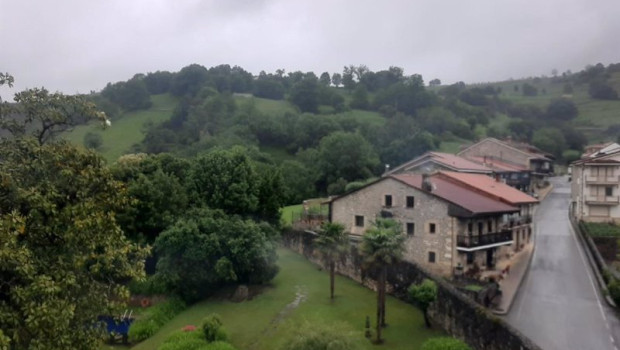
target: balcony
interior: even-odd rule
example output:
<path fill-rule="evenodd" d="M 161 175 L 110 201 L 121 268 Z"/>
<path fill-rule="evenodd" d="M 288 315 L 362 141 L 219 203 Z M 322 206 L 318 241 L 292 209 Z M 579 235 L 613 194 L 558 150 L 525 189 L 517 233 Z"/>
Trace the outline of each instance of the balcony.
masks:
<path fill-rule="evenodd" d="M 586 176 L 585 179 L 586 184 L 593 185 L 612 185 L 620 183 L 620 176 Z"/>
<path fill-rule="evenodd" d="M 609 206 L 618 205 L 620 202 L 619 197 L 617 196 L 586 196 L 585 200 L 586 204 L 593 205 L 611 205 Z"/>
<path fill-rule="evenodd" d="M 488 233 L 480 235 L 472 233 L 470 234 L 461 234 L 457 235 L 457 250 L 467 252 L 485 249 L 499 246 L 512 244 L 512 230 L 501 230 L 503 231 L 492 233 Z"/>

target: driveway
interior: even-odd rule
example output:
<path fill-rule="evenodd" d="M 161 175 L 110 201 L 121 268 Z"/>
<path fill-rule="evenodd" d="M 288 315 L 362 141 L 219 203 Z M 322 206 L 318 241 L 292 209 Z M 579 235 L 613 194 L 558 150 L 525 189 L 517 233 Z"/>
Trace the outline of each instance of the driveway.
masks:
<path fill-rule="evenodd" d="M 545 350 L 564 350 L 568 349 L 583 350 L 617 350 L 620 343 L 620 324 L 612 309 L 605 304 L 595 284 L 592 271 L 572 229 L 567 215 L 570 198 L 570 184 L 565 177 L 558 177 L 551 180 L 555 188 L 539 207 L 535 219 L 535 240 L 536 246 L 530 267 L 506 320 L 522 332 Z"/>

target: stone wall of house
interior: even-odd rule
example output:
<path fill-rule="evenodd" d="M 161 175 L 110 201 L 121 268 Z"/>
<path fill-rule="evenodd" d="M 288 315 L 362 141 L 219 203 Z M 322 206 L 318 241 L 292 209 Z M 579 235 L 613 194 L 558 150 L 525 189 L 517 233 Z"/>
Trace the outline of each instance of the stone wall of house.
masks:
<path fill-rule="evenodd" d="M 388 278 L 388 292 L 402 300 L 408 301 L 406 290 L 412 283 L 419 283 L 426 278 L 434 279 L 438 286 L 438 299 L 428 312 L 434 325 L 443 329 L 452 336 L 463 340 L 476 350 L 542 350 L 528 338 L 502 320 L 496 317 L 467 297 L 443 279 L 420 266 L 412 262 L 403 261 L 394 265 L 389 271 Z M 358 243 L 352 242 L 351 248 L 344 263 L 338 266 L 338 273 L 353 279 L 374 290 L 376 285 L 372 277 L 375 273 L 363 269 L 363 257 L 359 254 Z M 316 236 L 313 232 L 287 231 L 282 234 L 282 244 L 303 255 L 314 263 L 320 264 L 319 255 L 315 252 L 312 242 Z"/>
<path fill-rule="evenodd" d="M 485 140 L 470 147 L 460 152 L 458 155 L 465 158 L 472 157 L 483 157 L 485 156 L 495 158 L 505 162 L 523 166 L 529 169 L 530 165 L 528 155 L 516 149 L 491 140 Z M 490 158 L 488 162 L 492 162 Z"/>
<path fill-rule="evenodd" d="M 418 262 L 435 273 L 443 275 L 450 275 L 456 263 L 456 235 L 458 231 L 458 221 L 448 215 L 448 203 L 426 192 L 411 187 L 391 178 L 386 178 L 381 181 L 340 198 L 332 203 L 332 221 L 343 224 L 347 232 L 361 237 L 383 211 L 390 214 L 392 218 L 402 223 L 402 232 L 407 233 L 407 224 L 413 224 L 414 232 L 407 235 L 405 260 Z M 414 196 L 414 208 L 406 208 L 406 196 Z M 363 216 L 364 227 L 356 227 L 355 216 Z M 392 195 L 392 207 L 385 207 L 385 195 Z M 436 259 L 434 263 L 429 262 L 432 253 Z M 431 231 L 434 225 L 434 233 Z"/>

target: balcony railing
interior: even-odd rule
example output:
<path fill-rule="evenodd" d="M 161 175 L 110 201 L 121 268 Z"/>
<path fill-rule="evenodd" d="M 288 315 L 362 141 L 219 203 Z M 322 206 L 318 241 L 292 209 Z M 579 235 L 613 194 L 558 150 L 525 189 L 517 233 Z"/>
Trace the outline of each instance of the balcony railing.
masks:
<path fill-rule="evenodd" d="M 601 185 L 610 184 L 616 184 L 620 183 L 620 176 L 586 176 L 585 180 L 587 185 L 588 184 L 603 184 Z"/>
<path fill-rule="evenodd" d="M 486 246 L 490 245 L 505 244 L 510 244 L 512 241 L 512 231 L 508 230 L 501 230 L 503 231 L 492 233 L 488 233 L 480 235 L 474 233 L 470 234 L 463 234 L 457 235 L 457 247 L 462 248 L 473 248 Z"/>
<path fill-rule="evenodd" d="M 617 196 L 586 196 L 585 200 L 587 204 L 608 205 L 616 205 L 620 203 L 619 197 Z"/>

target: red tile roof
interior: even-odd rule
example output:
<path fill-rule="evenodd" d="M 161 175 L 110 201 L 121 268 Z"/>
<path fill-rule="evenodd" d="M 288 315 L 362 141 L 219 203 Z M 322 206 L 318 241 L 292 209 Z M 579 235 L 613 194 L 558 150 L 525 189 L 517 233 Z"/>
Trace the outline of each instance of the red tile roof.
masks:
<path fill-rule="evenodd" d="M 429 193 L 465 209 L 474 214 L 509 213 L 518 211 L 519 209 L 500 201 L 478 193 L 458 184 L 435 176 L 431 176 L 430 181 L 433 186 L 433 190 Z M 389 176 L 395 179 L 410 186 L 424 191 L 422 187 L 422 175 L 418 174 L 396 174 Z M 477 174 L 471 174 L 477 176 L 486 177 L 488 176 Z"/>
<path fill-rule="evenodd" d="M 441 171 L 437 175 L 450 181 L 457 182 L 461 184 L 475 189 L 513 205 L 529 203 L 538 203 L 538 200 L 533 197 L 528 195 L 525 193 L 485 175 L 460 173 L 455 172 Z"/>

